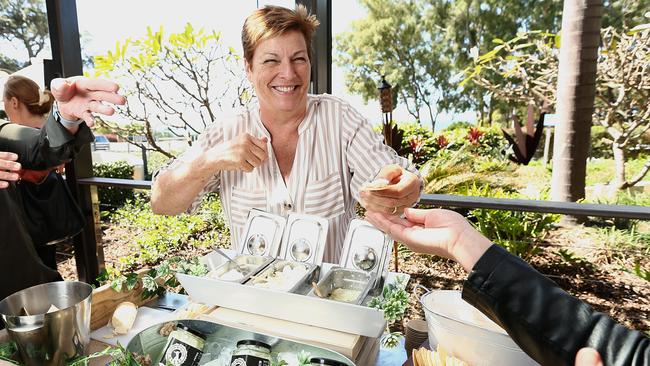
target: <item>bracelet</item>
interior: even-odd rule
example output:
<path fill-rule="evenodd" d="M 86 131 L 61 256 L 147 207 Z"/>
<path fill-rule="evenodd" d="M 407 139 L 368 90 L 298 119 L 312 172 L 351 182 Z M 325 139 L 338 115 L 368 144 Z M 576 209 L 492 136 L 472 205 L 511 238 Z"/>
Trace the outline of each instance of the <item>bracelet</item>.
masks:
<path fill-rule="evenodd" d="M 64 118 L 59 111 L 58 106 L 58 102 L 54 103 L 53 111 L 55 119 L 63 126 L 67 128 L 72 127 L 78 126 L 85 121 L 83 119 L 71 120 L 69 120 Z"/>

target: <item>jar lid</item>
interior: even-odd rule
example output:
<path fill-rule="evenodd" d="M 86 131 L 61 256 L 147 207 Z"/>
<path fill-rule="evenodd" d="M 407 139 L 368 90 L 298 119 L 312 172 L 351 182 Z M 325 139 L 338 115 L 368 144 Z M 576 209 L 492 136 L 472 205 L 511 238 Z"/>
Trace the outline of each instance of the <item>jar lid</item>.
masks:
<path fill-rule="evenodd" d="M 206 339 L 206 335 L 199 331 L 193 328 L 192 328 L 185 324 L 181 323 L 177 323 L 176 327 L 178 328 L 176 329 L 181 329 L 186 331 L 202 339 Z"/>
<path fill-rule="evenodd" d="M 342 362 L 330 359 L 324 358 L 311 358 L 309 362 L 313 365 L 317 365 L 338 366 L 348 366 L 347 364 Z"/>
<path fill-rule="evenodd" d="M 271 351 L 272 347 L 266 343 L 262 342 L 263 341 L 251 340 L 242 340 L 237 342 L 237 347 L 244 345 L 251 345 L 260 347 L 268 349 L 269 353 Z"/>

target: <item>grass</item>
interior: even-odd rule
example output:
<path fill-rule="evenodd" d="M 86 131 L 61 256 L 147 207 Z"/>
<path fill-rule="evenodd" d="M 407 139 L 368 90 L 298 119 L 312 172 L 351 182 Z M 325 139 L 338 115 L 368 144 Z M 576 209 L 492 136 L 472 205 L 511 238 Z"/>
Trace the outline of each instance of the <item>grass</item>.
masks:
<path fill-rule="evenodd" d="M 550 163 L 545 167 L 543 167 L 540 160 L 534 160 L 527 166 L 522 165 L 517 167 L 514 177 L 505 177 L 517 188 L 522 189 L 531 185 L 535 186 L 538 190 L 542 190 L 550 188 L 551 178 L 552 174 L 551 170 L 552 164 Z M 614 159 L 590 159 L 587 164 L 586 186 L 592 186 L 598 184 L 607 184 L 614 178 Z M 630 178 L 639 172 L 647 160 L 647 157 L 639 157 L 639 158 L 628 161 L 626 165 L 626 177 Z M 643 179 L 650 180 L 650 174 Z"/>
<path fill-rule="evenodd" d="M 615 171 L 614 168 L 614 159 L 593 159 L 588 161 L 587 168 L 586 185 L 588 186 L 598 184 L 606 184 L 613 180 Z M 626 179 L 632 177 L 638 173 L 646 162 L 647 158 L 642 156 L 636 159 L 628 160 L 626 164 Z M 650 176 L 646 175 L 645 179 L 650 179 Z"/>

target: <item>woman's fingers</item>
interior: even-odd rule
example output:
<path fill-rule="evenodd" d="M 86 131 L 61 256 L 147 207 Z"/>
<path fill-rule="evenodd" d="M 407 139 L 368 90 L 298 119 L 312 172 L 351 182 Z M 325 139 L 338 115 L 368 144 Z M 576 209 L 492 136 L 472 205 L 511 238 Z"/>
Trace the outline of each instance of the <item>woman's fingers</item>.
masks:
<path fill-rule="evenodd" d="M 115 111 L 113 107 L 104 104 L 98 101 L 94 100 L 89 102 L 88 109 L 90 112 L 103 114 L 108 116 L 112 115 Z"/>
<path fill-rule="evenodd" d="M 575 361 L 575 366 L 603 366 L 603 362 L 601 357 L 597 350 L 592 348 L 584 347 L 578 351 Z"/>
<path fill-rule="evenodd" d="M 92 127 L 95 125 L 95 121 L 94 117 L 90 111 L 87 110 L 80 113 L 79 118 L 83 119 L 88 126 L 88 127 Z"/>
<path fill-rule="evenodd" d="M 14 166 L 11 163 L 15 162 L 18 159 L 18 155 L 14 153 L 8 152 L 4 152 L 0 151 L 0 163 L 4 162 L 8 164 L 7 166 Z M 19 163 L 15 163 L 13 164 L 18 164 L 18 166 L 16 170 L 20 169 L 20 165 Z"/>
<path fill-rule="evenodd" d="M 250 147 L 250 150 L 256 157 L 258 159 L 262 162 L 266 160 L 268 156 L 267 152 L 256 144 L 252 144 Z"/>
<path fill-rule="evenodd" d="M 125 100 L 124 96 L 114 93 L 116 92 L 98 91 L 93 91 L 88 93 L 88 97 L 92 100 L 97 101 L 118 105 L 124 104 Z"/>
<path fill-rule="evenodd" d="M 75 85 L 78 90 L 84 90 L 89 92 L 96 91 L 104 91 L 112 93 L 116 93 L 119 89 L 119 84 L 105 79 L 96 78 L 76 77 L 71 78 Z"/>

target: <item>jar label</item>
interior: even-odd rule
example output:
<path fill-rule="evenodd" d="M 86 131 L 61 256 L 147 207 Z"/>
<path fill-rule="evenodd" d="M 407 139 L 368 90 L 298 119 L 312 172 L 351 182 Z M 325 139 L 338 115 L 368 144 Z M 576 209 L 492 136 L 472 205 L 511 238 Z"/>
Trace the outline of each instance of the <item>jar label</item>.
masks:
<path fill-rule="evenodd" d="M 165 366 L 169 365 L 176 366 L 194 366 L 198 365 L 203 353 L 202 351 L 191 346 L 173 337 L 169 343 L 163 354 L 161 361 L 159 362 L 159 366 Z"/>
<path fill-rule="evenodd" d="M 239 356 L 233 356 L 231 359 L 231 366 L 269 366 L 270 364 L 269 360 L 262 358 L 257 357 L 250 355 L 243 355 Z"/>

